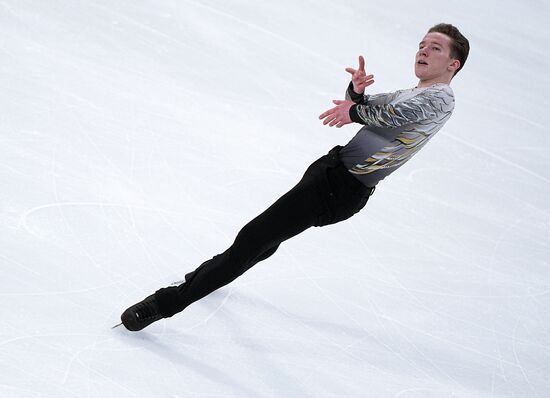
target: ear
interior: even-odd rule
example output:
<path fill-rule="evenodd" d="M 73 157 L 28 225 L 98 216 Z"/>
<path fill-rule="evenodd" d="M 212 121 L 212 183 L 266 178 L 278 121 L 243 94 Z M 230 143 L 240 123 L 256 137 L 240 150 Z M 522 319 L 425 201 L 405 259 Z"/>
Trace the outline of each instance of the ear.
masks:
<path fill-rule="evenodd" d="M 452 71 L 453 72 L 460 68 L 460 61 L 458 59 L 454 59 L 449 65 L 448 67 L 448 71 Z"/>

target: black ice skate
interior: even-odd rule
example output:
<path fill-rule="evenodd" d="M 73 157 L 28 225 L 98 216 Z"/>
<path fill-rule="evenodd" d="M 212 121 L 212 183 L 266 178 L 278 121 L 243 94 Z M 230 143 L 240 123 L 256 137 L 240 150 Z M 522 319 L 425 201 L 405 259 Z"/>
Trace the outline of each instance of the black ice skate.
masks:
<path fill-rule="evenodd" d="M 125 310 L 121 316 L 122 323 L 129 331 L 137 331 L 141 330 L 154 322 L 163 318 L 159 311 L 159 308 L 155 298 L 155 294 L 149 296 L 140 302 L 137 303 Z"/>

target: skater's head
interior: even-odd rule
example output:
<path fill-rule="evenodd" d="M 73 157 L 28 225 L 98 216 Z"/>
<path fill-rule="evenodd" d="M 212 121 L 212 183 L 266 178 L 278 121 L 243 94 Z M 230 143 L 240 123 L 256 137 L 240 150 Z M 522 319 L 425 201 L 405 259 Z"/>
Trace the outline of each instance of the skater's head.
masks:
<path fill-rule="evenodd" d="M 415 58 L 415 74 L 420 80 L 419 87 L 441 82 L 449 84 L 451 80 L 465 64 L 469 51 L 469 42 L 456 27 L 450 24 L 441 23 L 430 28 L 420 43 L 418 51 Z"/>
<path fill-rule="evenodd" d="M 467 59 L 469 52 L 470 47 L 468 39 L 460 32 L 458 28 L 450 24 L 442 23 L 436 25 L 429 29 L 428 33 L 439 33 L 444 35 L 450 38 L 450 57 L 459 61 L 459 66 L 454 72 L 453 76 L 457 74 L 464 65 Z"/>

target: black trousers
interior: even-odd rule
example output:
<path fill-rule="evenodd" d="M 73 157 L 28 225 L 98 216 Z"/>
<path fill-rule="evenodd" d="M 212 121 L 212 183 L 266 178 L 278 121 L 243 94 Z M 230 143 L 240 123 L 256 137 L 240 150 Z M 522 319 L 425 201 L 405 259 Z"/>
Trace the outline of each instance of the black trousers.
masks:
<path fill-rule="evenodd" d="M 273 255 L 282 242 L 302 232 L 312 226 L 322 226 L 336 223 L 347 219 L 362 209 L 375 189 L 365 186 L 349 173 L 337 156 L 341 147 L 337 146 L 310 165 L 297 185 L 281 197 L 266 210 L 243 227 L 238 234 L 233 244 L 224 252 L 205 262 L 192 272 L 185 275 L 185 282 L 178 286 L 160 289 L 155 294 L 161 313 L 165 317 L 169 317 L 183 310 L 189 305 L 221 287 L 231 282 L 257 263 Z"/>

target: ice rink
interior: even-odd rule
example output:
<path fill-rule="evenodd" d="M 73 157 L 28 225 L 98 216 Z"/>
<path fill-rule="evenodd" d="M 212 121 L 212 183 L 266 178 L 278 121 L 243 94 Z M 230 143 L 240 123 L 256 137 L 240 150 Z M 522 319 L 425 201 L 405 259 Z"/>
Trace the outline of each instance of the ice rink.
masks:
<path fill-rule="evenodd" d="M 365 397 L 383 398 L 550 397 L 550 138 L 548 125 L 550 5 L 541 1 L 383 1 L 123 0 L 1 0 L 0 15 L 0 396 L 4 398 L 170 397 L 270 398 Z M 137 333 L 113 328 L 125 308 L 173 281 L 228 247 L 241 227 L 297 182 L 308 165 L 335 145 L 345 145 L 361 127 L 354 123 L 339 129 L 323 126 L 317 116 L 343 97 L 350 78 L 345 67 L 356 67 L 360 53 L 377 81 L 366 93 L 388 92 L 415 86 L 414 58 L 419 42 L 430 27 L 440 22 L 454 23 L 470 39 L 471 53 L 464 68 L 451 83 L 457 101 L 453 117 L 419 154 L 380 184 L 362 213 L 341 224 L 311 229 L 282 245 L 275 255 L 251 269 L 240 278 L 178 314 Z"/>

